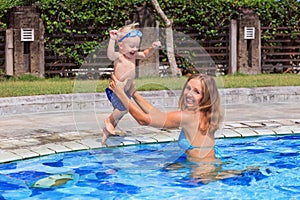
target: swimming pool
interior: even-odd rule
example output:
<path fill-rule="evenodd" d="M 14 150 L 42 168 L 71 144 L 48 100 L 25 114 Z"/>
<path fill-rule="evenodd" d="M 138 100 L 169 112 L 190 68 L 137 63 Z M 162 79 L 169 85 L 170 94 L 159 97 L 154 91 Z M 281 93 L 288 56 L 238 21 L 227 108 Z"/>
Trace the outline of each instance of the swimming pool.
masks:
<path fill-rule="evenodd" d="M 74 152 L 58 154 L 0 165 L 0 199 L 106 199 L 212 199 L 295 199 L 300 198 L 300 134 L 294 135 L 270 136 L 235 139 L 217 139 L 217 144 L 222 154 L 223 163 L 213 163 L 199 164 L 187 162 L 176 142 L 155 144 L 139 145 Z M 207 169 L 215 168 L 207 173 L 199 173 L 199 169 L 209 170 Z"/>

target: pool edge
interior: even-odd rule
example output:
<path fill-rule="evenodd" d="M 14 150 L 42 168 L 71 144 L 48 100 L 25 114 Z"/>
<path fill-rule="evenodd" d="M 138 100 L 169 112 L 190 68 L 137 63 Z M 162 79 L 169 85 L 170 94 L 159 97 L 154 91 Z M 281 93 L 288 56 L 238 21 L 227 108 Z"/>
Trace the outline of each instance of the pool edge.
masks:
<path fill-rule="evenodd" d="M 100 137 L 91 138 L 66 142 L 56 143 L 50 143 L 40 146 L 30 146 L 22 149 L 18 148 L 9 150 L 0 150 L 1 153 L 0 158 L 0 164 L 8 163 L 23 160 L 55 154 L 86 150 L 90 150 L 102 148 L 127 146 L 132 145 L 171 142 L 177 141 L 179 133 L 179 128 L 178 130 L 168 131 L 163 130 L 159 133 L 146 134 L 140 135 L 126 135 L 110 137 L 108 145 L 102 146 Z M 291 122 L 294 122 L 294 125 L 286 125 L 282 124 L 279 126 L 274 126 L 274 124 L 270 126 L 265 125 L 268 121 L 256 122 L 252 124 L 249 122 L 232 122 L 224 123 L 223 128 L 217 131 L 215 135 L 215 139 L 244 138 L 251 137 L 292 135 L 300 134 L 300 126 L 299 128 L 300 119 L 290 119 Z M 264 126 L 257 126 L 261 123 Z M 274 122 L 271 119 L 270 122 Z"/>

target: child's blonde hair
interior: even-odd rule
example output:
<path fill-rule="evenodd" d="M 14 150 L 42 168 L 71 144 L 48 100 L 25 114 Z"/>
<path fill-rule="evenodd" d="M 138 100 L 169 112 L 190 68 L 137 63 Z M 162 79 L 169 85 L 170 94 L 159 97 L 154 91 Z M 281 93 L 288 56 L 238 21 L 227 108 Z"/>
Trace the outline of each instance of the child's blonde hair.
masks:
<path fill-rule="evenodd" d="M 139 23 L 131 23 L 133 24 L 126 25 L 118 29 L 118 36 L 117 40 L 118 40 L 125 36 L 129 31 L 134 30 L 137 25 L 139 25 Z"/>

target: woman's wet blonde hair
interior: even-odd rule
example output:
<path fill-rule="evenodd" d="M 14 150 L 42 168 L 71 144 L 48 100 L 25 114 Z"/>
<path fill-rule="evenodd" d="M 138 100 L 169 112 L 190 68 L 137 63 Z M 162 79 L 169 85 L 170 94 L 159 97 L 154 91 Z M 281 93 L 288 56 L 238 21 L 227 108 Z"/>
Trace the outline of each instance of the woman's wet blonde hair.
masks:
<path fill-rule="evenodd" d="M 198 85 L 202 88 L 201 89 L 203 97 L 199 104 L 199 108 L 198 109 L 200 112 L 201 121 L 199 125 L 199 129 L 203 132 L 208 133 L 206 132 L 213 133 L 218 129 L 223 118 L 223 112 L 221 106 L 221 102 L 219 92 L 215 81 L 213 77 L 203 74 L 192 74 L 188 79 L 185 84 L 180 97 L 179 100 L 179 107 L 181 110 L 185 110 L 186 106 L 184 102 L 184 91 L 187 85 L 190 80 L 195 79 L 199 80 L 201 84 Z"/>

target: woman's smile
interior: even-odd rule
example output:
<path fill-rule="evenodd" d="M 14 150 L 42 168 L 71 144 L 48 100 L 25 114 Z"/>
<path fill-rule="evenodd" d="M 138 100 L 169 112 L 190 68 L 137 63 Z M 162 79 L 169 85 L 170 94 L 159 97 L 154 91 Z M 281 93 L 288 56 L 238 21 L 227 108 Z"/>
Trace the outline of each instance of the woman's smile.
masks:
<path fill-rule="evenodd" d="M 194 106 L 195 105 L 195 101 L 194 98 L 188 95 L 185 97 L 185 100 L 186 106 L 193 105 Z"/>
<path fill-rule="evenodd" d="M 199 104 L 201 100 L 203 95 L 201 89 L 201 82 L 197 79 L 191 79 L 187 85 L 185 89 L 184 96 L 184 100 L 185 106 L 190 108 L 193 107 L 197 107 Z"/>

